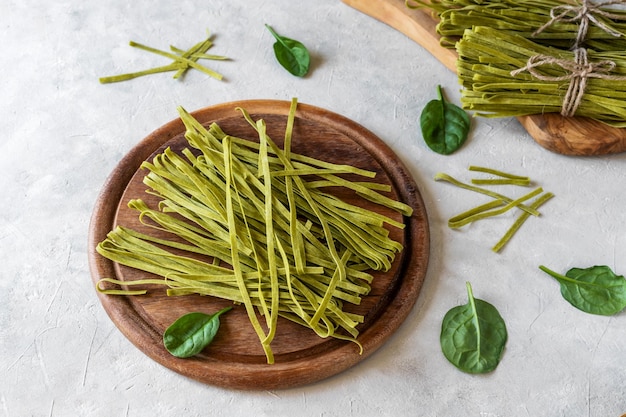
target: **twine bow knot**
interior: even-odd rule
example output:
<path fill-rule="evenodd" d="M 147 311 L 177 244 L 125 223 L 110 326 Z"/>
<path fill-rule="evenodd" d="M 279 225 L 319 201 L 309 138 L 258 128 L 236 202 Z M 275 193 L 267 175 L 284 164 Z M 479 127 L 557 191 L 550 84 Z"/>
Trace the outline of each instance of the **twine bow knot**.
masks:
<path fill-rule="evenodd" d="M 581 5 L 562 5 L 552 8 L 550 12 L 551 19 L 533 33 L 534 37 L 556 22 L 563 22 L 568 23 L 579 22 L 579 29 L 576 41 L 576 47 L 580 45 L 586 37 L 590 21 L 607 33 L 615 37 L 619 37 L 623 35 L 599 20 L 597 16 L 609 19 L 618 20 L 624 20 L 623 16 L 613 13 L 610 11 L 602 8 L 606 6 L 621 4 L 626 4 L 626 0 L 610 0 L 603 2 L 594 4 L 589 0 L 582 0 Z"/>
<path fill-rule="evenodd" d="M 608 5 L 626 4 L 626 0 L 610 0 L 599 3 L 593 3 L 589 0 L 582 0 L 580 5 L 562 5 L 552 8 L 550 12 L 551 19 L 532 34 L 535 36 L 556 22 L 564 22 L 568 23 L 579 22 L 579 28 L 573 50 L 574 56 L 573 60 L 544 55 L 536 55 L 529 58 L 525 66 L 511 72 L 512 77 L 526 71 L 538 80 L 555 82 L 570 80 L 566 94 L 563 100 L 561 115 L 566 116 L 574 116 L 583 98 L 588 79 L 593 78 L 598 78 L 610 80 L 626 80 L 624 76 L 614 76 L 610 74 L 616 66 L 615 62 L 608 60 L 589 63 L 586 49 L 581 46 L 585 40 L 590 22 L 594 24 L 612 36 L 619 37 L 623 35 L 599 20 L 597 16 L 615 20 L 624 20 L 624 17 L 601 8 Z M 546 65 L 556 65 L 565 70 L 566 74 L 559 76 L 553 76 L 545 75 L 535 69 Z"/>
<path fill-rule="evenodd" d="M 574 60 L 564 59 L 546 55 L 539 55 L 531 56 L 524 67 L 511 72 L 511 75 L 515 76 L 525 71 L 539 80 L 555 82 L 571 80 L 563 101 L 561 113 L 564 116 L 574 116 L 582 100 L 587 84 L 588 79 L 593 78 L 598 78 L 610 80 L 626 80 L 626 77 L 620 76 L 615 76 L 610 74 L 616 66 L 615 62 L 609 60 L 605 60 L 594 62 L 589 62 L 586 48 L 578 48 L 574 50 Z M 566 74 L 558 76 L 550 76 L 538 71 L 537 68 L 546 65 L 557 65 L 566 71 Z"/>

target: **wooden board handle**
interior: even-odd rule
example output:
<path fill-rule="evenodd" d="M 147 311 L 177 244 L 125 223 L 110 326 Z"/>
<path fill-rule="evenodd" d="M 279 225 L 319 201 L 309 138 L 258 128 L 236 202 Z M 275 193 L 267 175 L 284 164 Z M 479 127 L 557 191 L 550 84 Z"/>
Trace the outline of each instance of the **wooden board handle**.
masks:
<path fill-rule="evenodd" d="M 598 121 L 581 117 L 564 117 L 558 114 L 550 114 L 523 116 L 517 118 L 533 139 L 541 146 L 553 152 L 566 155 L 585 156 L 603 155 L 626 152 L 626 129 L 615 128 Z M 458 56 L 454 50 L 440 46 L 439 41 L 439 36 L 436 32 L 436 20 L 428 10 L 407 8 L 404 0 L 341 0 L 347 5 L 385 23 L 404 34 L 424 48 L 449 69 L 456 73 L 456 61 Z"/>

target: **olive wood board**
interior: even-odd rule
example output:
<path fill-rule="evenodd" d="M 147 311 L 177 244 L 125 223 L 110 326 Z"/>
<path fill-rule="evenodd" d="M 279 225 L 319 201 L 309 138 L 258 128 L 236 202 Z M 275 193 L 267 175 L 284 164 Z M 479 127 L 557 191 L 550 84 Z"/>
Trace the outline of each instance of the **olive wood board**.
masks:
<path fill-rule="evenodd" d="M 611 127 L 599 121 L 583 117 L 564 117 L 557 113 L 548 113 L 516 117 L 517 119 L 535 141 L 544 148 L 559 154 L 574 156 L 586 156 L 605 155 L 619 153 L 626 151 L 626 129 Z M 440 46 L 439 37 L 436 30 L 437 20 L 430 10 L 409 8 L 403 0 L 341 0 L 347 5 L 376 19 L 394 28 L 419 44 L 441 62 L 446 67 L 456 73 L 456 62 L 458 56 L 454 50 Z"/>
<path fill-rule="evenodd" d="M 265 390 L 286 389 L 323 380 L 352 367 L 372 354 L 397 330 L 414 306 L 425 278 L 429 256 L 429 228 L 426 210 L 418 188 L 405 166 L 385 143 L 367 129 L 345 117 L 307 104 L 298 104 L 293 132 L 292 151 L 330 162 L 351 165 L 376 172 L 374 181 L 391 185 L 389 196 L 409 204 L 415 210 L 411 217 L 407 217 L 364 200 L 346 191 L 328 190 L 344 200 L 385 214 L 405 224 L 405 229 L 390 228 L 390 235 L 405 246 L 395 258 L 389 272 L 375 272 L 371 291 L 358 306 L 346 303 L 345 310 L 365 315 L 358 339 L 363 346 L 363 354 L 353 342 L 319 337 L 311 330 L 279 317 L 276 336 L 271 345 L 275 356 L 275 364 L 268 364 L 257 335 L 252 328 L 243 306 L 237 306 L 220 317 L 221 327 L 213 342 L 198 355 L 185 359 L 175 358 L 163 348 L 162 337 L 164 330 L 181 315 L 195 310 L 210 314 L 233 303 L 226 300 L 196 295 L 168 297 L 162 286 L 150 286 L 147 295 L 135 296 L 97 294 L 104 308 L 116 326 L 138 349 L 160 364 L 187 377 L 212 385 L 241 390 Z M 89 230 L 89 264 L 94 285 L 104 277 L 126 280 L 154 277 L 146 273 L 117 264 L 99 255 L 95 248 L 117 224 L 148 233 L 153 233 L 139 222 L 137 213 L 126 207 L 130 198 L 141 198 L 153 207 L 157 198 L 147 193 L 142 181 L 146 173 L 140 165 L 168 147 L 176 151 L 188 146 L 180 119 L 175 119 L 156 130 L 140 142 L 122 159 L 106 181 L 94 207 Z M 195 118 L 206 126 L 215 121 L 229 135 L 258 141 L 258 135 L 235 108 L 245 108 L 255 120 L 261 118 L 266 121 L 268 135 L 282 147 L 290 102 L 275 100 L 244 100 L 212 106 L 191 113 Z"/>

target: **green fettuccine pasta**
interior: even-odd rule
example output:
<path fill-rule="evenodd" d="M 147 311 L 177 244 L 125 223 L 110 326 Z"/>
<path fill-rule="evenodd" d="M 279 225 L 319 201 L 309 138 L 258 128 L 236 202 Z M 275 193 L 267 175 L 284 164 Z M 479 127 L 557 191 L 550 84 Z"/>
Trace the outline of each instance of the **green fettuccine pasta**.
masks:
<path fill-rule="evenodd" d="M 291 106 L 282 149 L 268 136 L 264 120 L 255 120 L 242 108 L 242 115 L 258 133 L 259 142 L 229 136 L 216 124 L 205 127 L 183 109 L 179 109 L 189 147 L 179 152 L 167 149 L 142 165 L 147 171 L 144 181 L 149 193 L 158 197 L 159 205 L 154 209 L 140 199 L 129 201 L 129 207 L 136 210 L 142 225 L 173 237 L 168 239 L 118 226 L 96 247 L 99 253 L 112 261 L 163 277 L 159 279 L 120 281 L 107 278 L 98 283 L 98 291 L 113 295 L 141 295 L 146 284 L 160 284 L 167 287 L 167 294 L 173 296 L 200 294 L 227 299 L 244 306 L 270 364 L 274 361 L 271 343 L 276 334 L 279 316 L 311 328 L 319 336 L 350 340 L 359 345 L 357 326 L 365 320 L 362 316 L 344 311 L 344 303 L 359 304 L 363 296 L 368 294 L 373 277 L 370 270 L 387 271 L 403 246 L 391 238 L 387 227 L 404 228 L 403 223 L 384 215 L 343 201 L 325 191 L 325 187 L 347 187 L 367 199 L 408 216 L 413 212 L 410 206 L 383 195 L 378 191 L 389 191 L 389 186 L 366 181 L 348 181 L 341 175 L 346 174 L 372 178 L 374 173 L 346 165 L 331 164 L 291 152 L 291 142 L 297 102 L 294 98 Z"/>

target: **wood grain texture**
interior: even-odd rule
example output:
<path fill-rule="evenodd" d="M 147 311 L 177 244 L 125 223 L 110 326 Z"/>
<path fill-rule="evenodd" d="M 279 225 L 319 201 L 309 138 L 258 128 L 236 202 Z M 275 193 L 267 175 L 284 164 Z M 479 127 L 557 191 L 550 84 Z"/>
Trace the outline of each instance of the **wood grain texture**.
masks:
<path fill-rule="evenodd" d="M 626 151 L 626 129 L 611 127 L 601 122 L 582 117 L 563 117 L 557 113 L 522 116 L 516 118 L 536 142 L 543 147 L 553 152 L 565 155 L 578 156 L 589 156 L 613 154 Z M 458 56 L 455 51 L 448 48 L 444 48 L 439 45 L 439 37 L 436 32 L 437 19 L 427 10 L 407 8 L 404 0 L 341 0 L 346 4 L 364 13 L 385 23 L 404 34 L 422 46 L 450 70 L 456 73 L 456 61 Z"/>
<path fill-rule="evenodd" d="M 162 334 L 166 327 L 182 314 L 193 311 L 212 313 L 230 304 L 227 300 L 199 296 L 167 297 L 163 288 L 151 287 L 147 295 L 131 297 L 98 295 L 103 306 L 120 331 L 145 354 L 166 367 L 189 377 L 212 385 L 245 390 L 283 389 L 319 381 L 343 371 L 363 360 L 380 347 L 398 328 L 411 310 L 419 294 L 426 273 L 429 254 L 429 231 L 426 210 L 417 186 L 402 163 L 382 141 L 366 129 L 344 117 L 306 104 L 299 104 L 294 129 L 292 148 L 294 152 L 337 163 L 346 163 L 377 172 L 376 181 L 392 185 L 392 196 L 412 206 L 415 213 L 409 218 L 376 206 L 349 193 L 340 196 L 346 200 L 382 212 L 404 222 L 407 228 L 390 230 L 394 238 L 404 244 L 405 248 L 395 260 L 389 273 L 376 273 L 371 291 L 358 306 L 348 305 L 347 310 L 365 315 L 359 339 L 365 349 L 361 356 L 355 344 L 334 339 L 321 339 L 310 330 L 286 320 L 279 319 L 278 332 L 272 345 L 277 363 L 268 366 L 257 336 L 250 324 L 243 307 L 237 307 L 222 317 L 222 326 L 213 343 L 195 358 L 183 359 L 174 358 L 162 347 Z M 115 225 L 120 224 L 140 230 L 144 230 L 134 214 L 127 207 L 128 199 L 141 197 L 149 204 L 155 203 L 142 183 L 145 172 L 139 169 L 141 163 L 168 146 L 175 150 L 186 146 L 183 123 L 179 120 L 174 120 L 154 132 L 137 145 L 118 165 L 108 179 L 96 203 L 91 221 L 89 237 L 89 260 L 94 284 L 103 277 L 113 277 L 124 280 L 144 279 L 147 274 L 111 262 L 97 254 L 95 247 Z M 227 133 L 256 141 L 256 134 L 234 108 L 243 107 L 255 118 L 262 118 L 266 121 L 269 135 L 281 146 L 290 103 L 282 101 L 253 100 L 217 105 L 192 113 L 203 125 L 216 121 Z"/>

